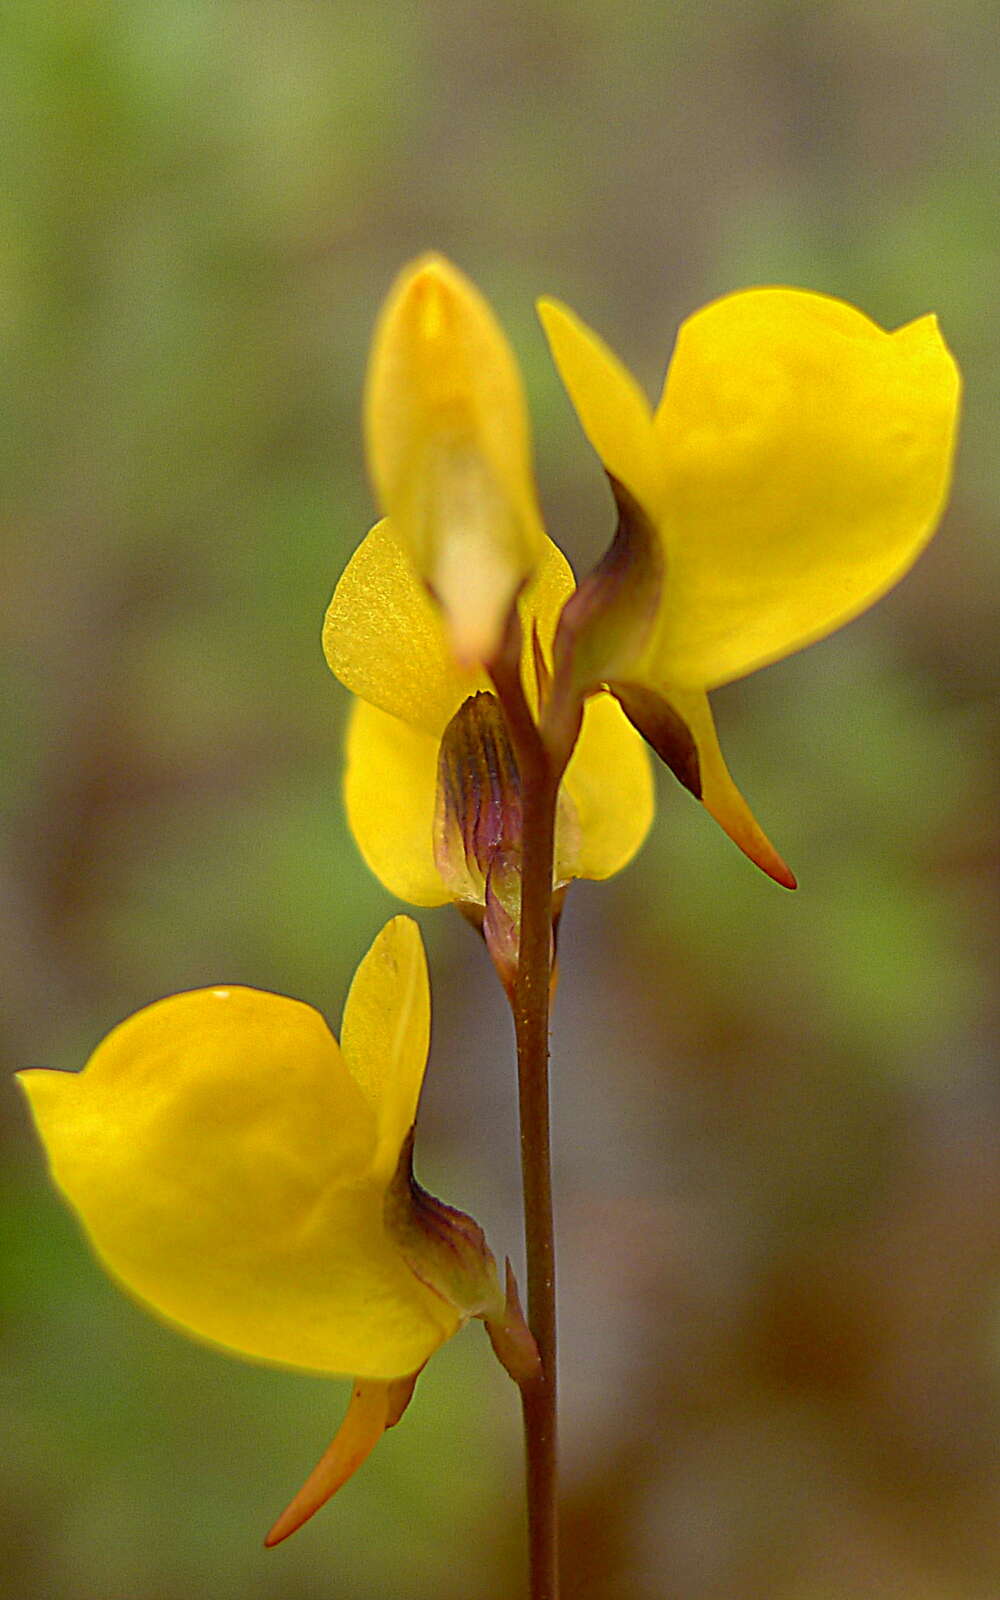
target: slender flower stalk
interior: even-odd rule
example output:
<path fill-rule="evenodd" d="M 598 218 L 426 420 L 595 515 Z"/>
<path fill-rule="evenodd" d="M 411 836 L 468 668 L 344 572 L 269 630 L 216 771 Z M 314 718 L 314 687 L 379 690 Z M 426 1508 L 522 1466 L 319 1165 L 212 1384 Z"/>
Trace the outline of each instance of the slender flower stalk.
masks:
<path fill-rule="evenodd" d="M 519 638 L 515 637 L 494 667 L 492 675 L 521 774 L 523 821 L 520 922 L 517 968 L 511 998 L 517 1045 L 521 1157 L 528 1295 L 528 1322 L 541 1358 L 541 1372 L 521 1385 L 526 1454 L 531 1600 L 558 1600 L 557 1352 L 555 1239 L 552 1195 L 549 1096 L 549 1013 L 553 966 L 553 876 L 557 799 L 565 760 L 553 759 L 528 708 L 519 672 Z"/>

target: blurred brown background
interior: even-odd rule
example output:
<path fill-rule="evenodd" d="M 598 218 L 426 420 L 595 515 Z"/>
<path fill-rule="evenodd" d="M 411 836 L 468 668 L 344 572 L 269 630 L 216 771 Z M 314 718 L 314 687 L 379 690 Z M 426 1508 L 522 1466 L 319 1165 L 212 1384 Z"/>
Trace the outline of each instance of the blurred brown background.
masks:
<path fill-rule="evenodd" d="M 716 696 L 729 764 L 803 885 L 790 897 L 757 874 L 670 779 L 653 836 L 632 868 L 608 886 L 576 886 L 568 900 L 554 1050 L 565 1414 L 566 1595 L 574 1600 L 991 1600 L 1000 1594 L 1000 1080 L 989 1050 L 995 909 L 998 280 L 996 13 L 987 0 L 792 0 L 373 4 L 277 0 L 9 0 L 0 19 L 0 298 L 4 385 L 1 995 L 6 1065 L 79 1065 L 110 1025 L 155 996 L 213 981 L 252 983 L 312 1000 L 337 1024 L 350 973 L 393 903 L 358 863 L 338 802 L 344 700 L 319 654 L 319 622 L 337 574 L 370 520 L 357 414 L 370 322 L 395 269 L 427 246 L 448 252 L 492 298 L 524 363 L 549 529 L 582 570 L 610 535 L 610 500 L 547 360 L 531 301 L 541 291 L 565 296 L 657 390 L 678 319 L 708 298 L 746 283 L 795 283 L 850 298 L 888 327 L 935 309 L 968 378 L 967 414 L 956 491 L 940 537 L 899 591 L 841 635 Z M 346 1397 L 343 1386 L 244 1366 L 161 1329 L 104 1281 L 48 1183 L 7 1077 L 0 1089 L 3 1342 L 0 1589 L 8 1600 L 466 1600 L 519 1594 L 523 1543 L 516 1399 L 475 1326 L 432 1361 L 405 1421 L 330 1509 L 274 1554 L 258 1540 L 329 1440 Z M 480 947 L 450 911 L 423 915 L 435 988 L 435 1044 L 422 1118 L 421 1179 L 483 1221 L 496 1251 L 520 1255 L 510 1030 Z"/>

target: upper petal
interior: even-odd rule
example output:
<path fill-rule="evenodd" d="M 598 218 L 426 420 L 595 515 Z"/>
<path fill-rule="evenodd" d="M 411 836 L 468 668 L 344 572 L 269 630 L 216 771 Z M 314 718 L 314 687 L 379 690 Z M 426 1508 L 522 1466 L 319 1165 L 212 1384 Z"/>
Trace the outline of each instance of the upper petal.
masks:
<path fill-rule="evenodd" d="M 633 377 L 603 341 L 567 307 L 555 299 L 540 299 L 537 307 L 556 366 L 586 434 L 607 471 L 627 487 L 640 504 L 651 509 L 658 500 L 656 449 L 650 404 Z"/>
<path fill-rule="evenodd" d="M 491 309 L 469 280 L 439 255 L 427 255 L 401 272 L 378 319 L 368 371 L 365 412 L 369 465 L 382 508 L 400 531 L 415 569 L 442 605 L 455 655 L 469 663 L 490 659 L 498 643 L 515 594 L 541 557 L 542 530 L 532 475 L 526 405 L 516 361 Z"/>
<path fill-rule="evenodd" d="M 327 612 L 323 632 L 323 646 L 329 666 L 347 688 L 383 711 L 439 738 L 444 728 L 467 695 L 490 686 L 483 672 L 460 670 L 450 649 L 442 619 L 414 572 L 398 532 L 387 519 L 374 527 L 352 557 L 339 582 Z M 543 644 L 548 650 L 562 606 L 575 583 L 568 562 L 551 540 L 544 538 L 538 568 L 518 601 L 525 635 L 526 676 L 530 682 L 531 622 L 536 620 Z"/>
<path fill-rule="evenodd" d="M 75 1209 L 106 1267 L 130 1292 L 187 1332 L 254 1358 L 307 1369 L 383 1378 L 412 1373 L 457 1326 L 457 1315 L 417 1280 L 385 1234 L 382 1219 L 385 1185 L 373 1175 L 377 1120 L 320 1015 L 298 1001 L 246 989 L 225 987 L 177 995 L 144 1009 L 112 1031 L 79 1076 L 35 1070 L 20 1075 L 50 1159 L 54 1179 Z"/>
<path fill-rule="evenodd" d="M 577 877 L 601 880 L 623 869 L 641 847 L 653 818 L 654 798 L 651 768 L 644 742 L 609 695 L 602 693 L 587 700 L 581 732 L 563 781 L 574 808 L 577 825 L 573 832 L 575 848 L 569 858 L 557 861 L 557 876 L 561 880 Z"/>
<path fill-rule="evenodd" d="M 426 960 L 419 930 L 412 918 L 397 915 L 383 928 L 357 970 L 346 1001 L 341 1028 L 341 1047 L 347 1067 L 375 1113 L 377 1128 L 376 1171 L 388 1182 L 396 1171 L 403 1143 L 413 1125 L 425 1069 L 430 1036 L 430 996 Z"/>
<path fill-rule="evenodd" d="M 659 514 L 666 547 L 666 579 L 659 623 L 646 659 L 656 680 L 705 688 L 728 681 L 817 639 L 864 610 L 907 570 L 934 530 L 949 484 L 960 388 L 957 370 L 932 316 L 887 333 L 848 304 L 804 291 L 769 287 L 735 294 L 705 307 L 682 326 L 654 423 L 665 476 Z"/>

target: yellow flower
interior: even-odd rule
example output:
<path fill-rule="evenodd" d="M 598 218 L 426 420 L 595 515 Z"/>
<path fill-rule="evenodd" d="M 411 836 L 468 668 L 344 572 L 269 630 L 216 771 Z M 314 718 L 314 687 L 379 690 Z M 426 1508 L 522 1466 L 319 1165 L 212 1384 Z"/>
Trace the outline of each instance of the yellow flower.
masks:
<path fill-rule="evenodd" d="M 338 584 L 326 617 L 323 646 L 331 669 L 357 697 L 348 729 L 345 798 L 350 827 L 368 865 L 391 892 L 417 906 L 441 905 L 452 899 L 483 905 L 485 884 L 474 868 L 463 885 L 458 870 L 448 870 L 439 801 L 439 761 L 443 735 L 467 700 L 491 687 L 484 673 L 463 668 L 455 661 L 440 614 L 415 579 L 394 522 L 378 523 L 359 547 Z M 556 882 L 610 876 L 627 864 L 644 839 L 652 818 L 652 783 L 646 751 L 613 698 L 599 694 L 587 702 L 581 734 L 564 777 L 557 834 Z M 535 631 L 544 663 L 548 661 L 558 615 L 575 586 L 568 563 L 551 541 L 544 537 L 536 573 L 518 600 L 524 638 L 522 673 L 537 706 Z"/>
<path fill-rule="evenodd" d="M 164 999 L 127 1019 L 103 1041 L 79 1075 L 37 1069 L 19 1073 L 49 1158 L 53 1179 L 77 1214 L 99 1258 L 112 1276 L 144 1305 L 187 1333 L 250 1359 L 357 1379 L 345 1425 L 306 1487 L 271 1533 L 270 1543 L 292 1531 L 356 1468 L 404 1408 L 421 1365 L 471 1316 L 504 1317 L 493 1260 L 476 1225 L 423 1193 L 411 1178 L 411 1138 L 429 1040 L 429 988 L 420 932 L 409 918 L 397 917 L 381 931 L 357 972 L 346 1002 L 340 1046 L 317 1011 L 294 999 L 238 987 L 206 988 Z"/>
<path fill-rule="evenodd" d="M 779 882 L 795 885 L 788 869 L 765 837 L 725 769 L 706 692 L 780 658 L 836 629 L 869 606 L 905 573 L 934 531 L 948 491 L 960 387 L 957 369 L 930 315 L 889 334 L 844 302 L 791 288 L 761 288 L 734 294 L 710 304 L 683 323 L 656 411 L 611 351 L 565 307 L 547 299 L 538 306 L 554 358 L 586 434 L 609 474 L 638 505 L 659 540 L 660 588 L 647 626 L 635 628 L 629 659 L 613 662 L 622 702 L 737 843 Z"/>
<path fill-rule="evenodd" d="M 444 611 L 453 654 L 466 664 L 489 660 L 498 645 L 514 596 L 541 558 L 542 532 L 532 473 L 527 415 L 518 367 L 492 312 L 473 285 L 444 258 L 428 254 L 406 268 L 394 284 L 376 326 L 366 386 L 365 427 L 369 467 L 380 503 L 406 549 L 415 570 Z"/>

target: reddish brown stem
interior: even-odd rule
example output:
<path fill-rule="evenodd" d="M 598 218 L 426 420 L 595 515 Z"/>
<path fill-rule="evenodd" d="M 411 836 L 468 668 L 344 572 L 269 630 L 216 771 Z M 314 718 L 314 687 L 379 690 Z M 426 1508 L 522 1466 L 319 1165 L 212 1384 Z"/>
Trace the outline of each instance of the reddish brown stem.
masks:
<path fill-rule="evenodd" d="M 543 740 L 525 699 L 519 673 L 518 654 L 512 641 L 493 671 L 494 684 L 505 714 L 520 773 L 523 815 L 521 906 L 517 970 L 511 997 L 517 1043 L 521 1154 L 527 1265 L 528 1321 L 541 1358 L 541 1372 L 521 1385 L 526 1450 L 531 1600 L 558 1600 L 556 1298 L 550 1139 L 548 1064 L 549 1009 L 552 968 L 552 896 L 556 806 L 563 763 L 553 759 Z"/>

